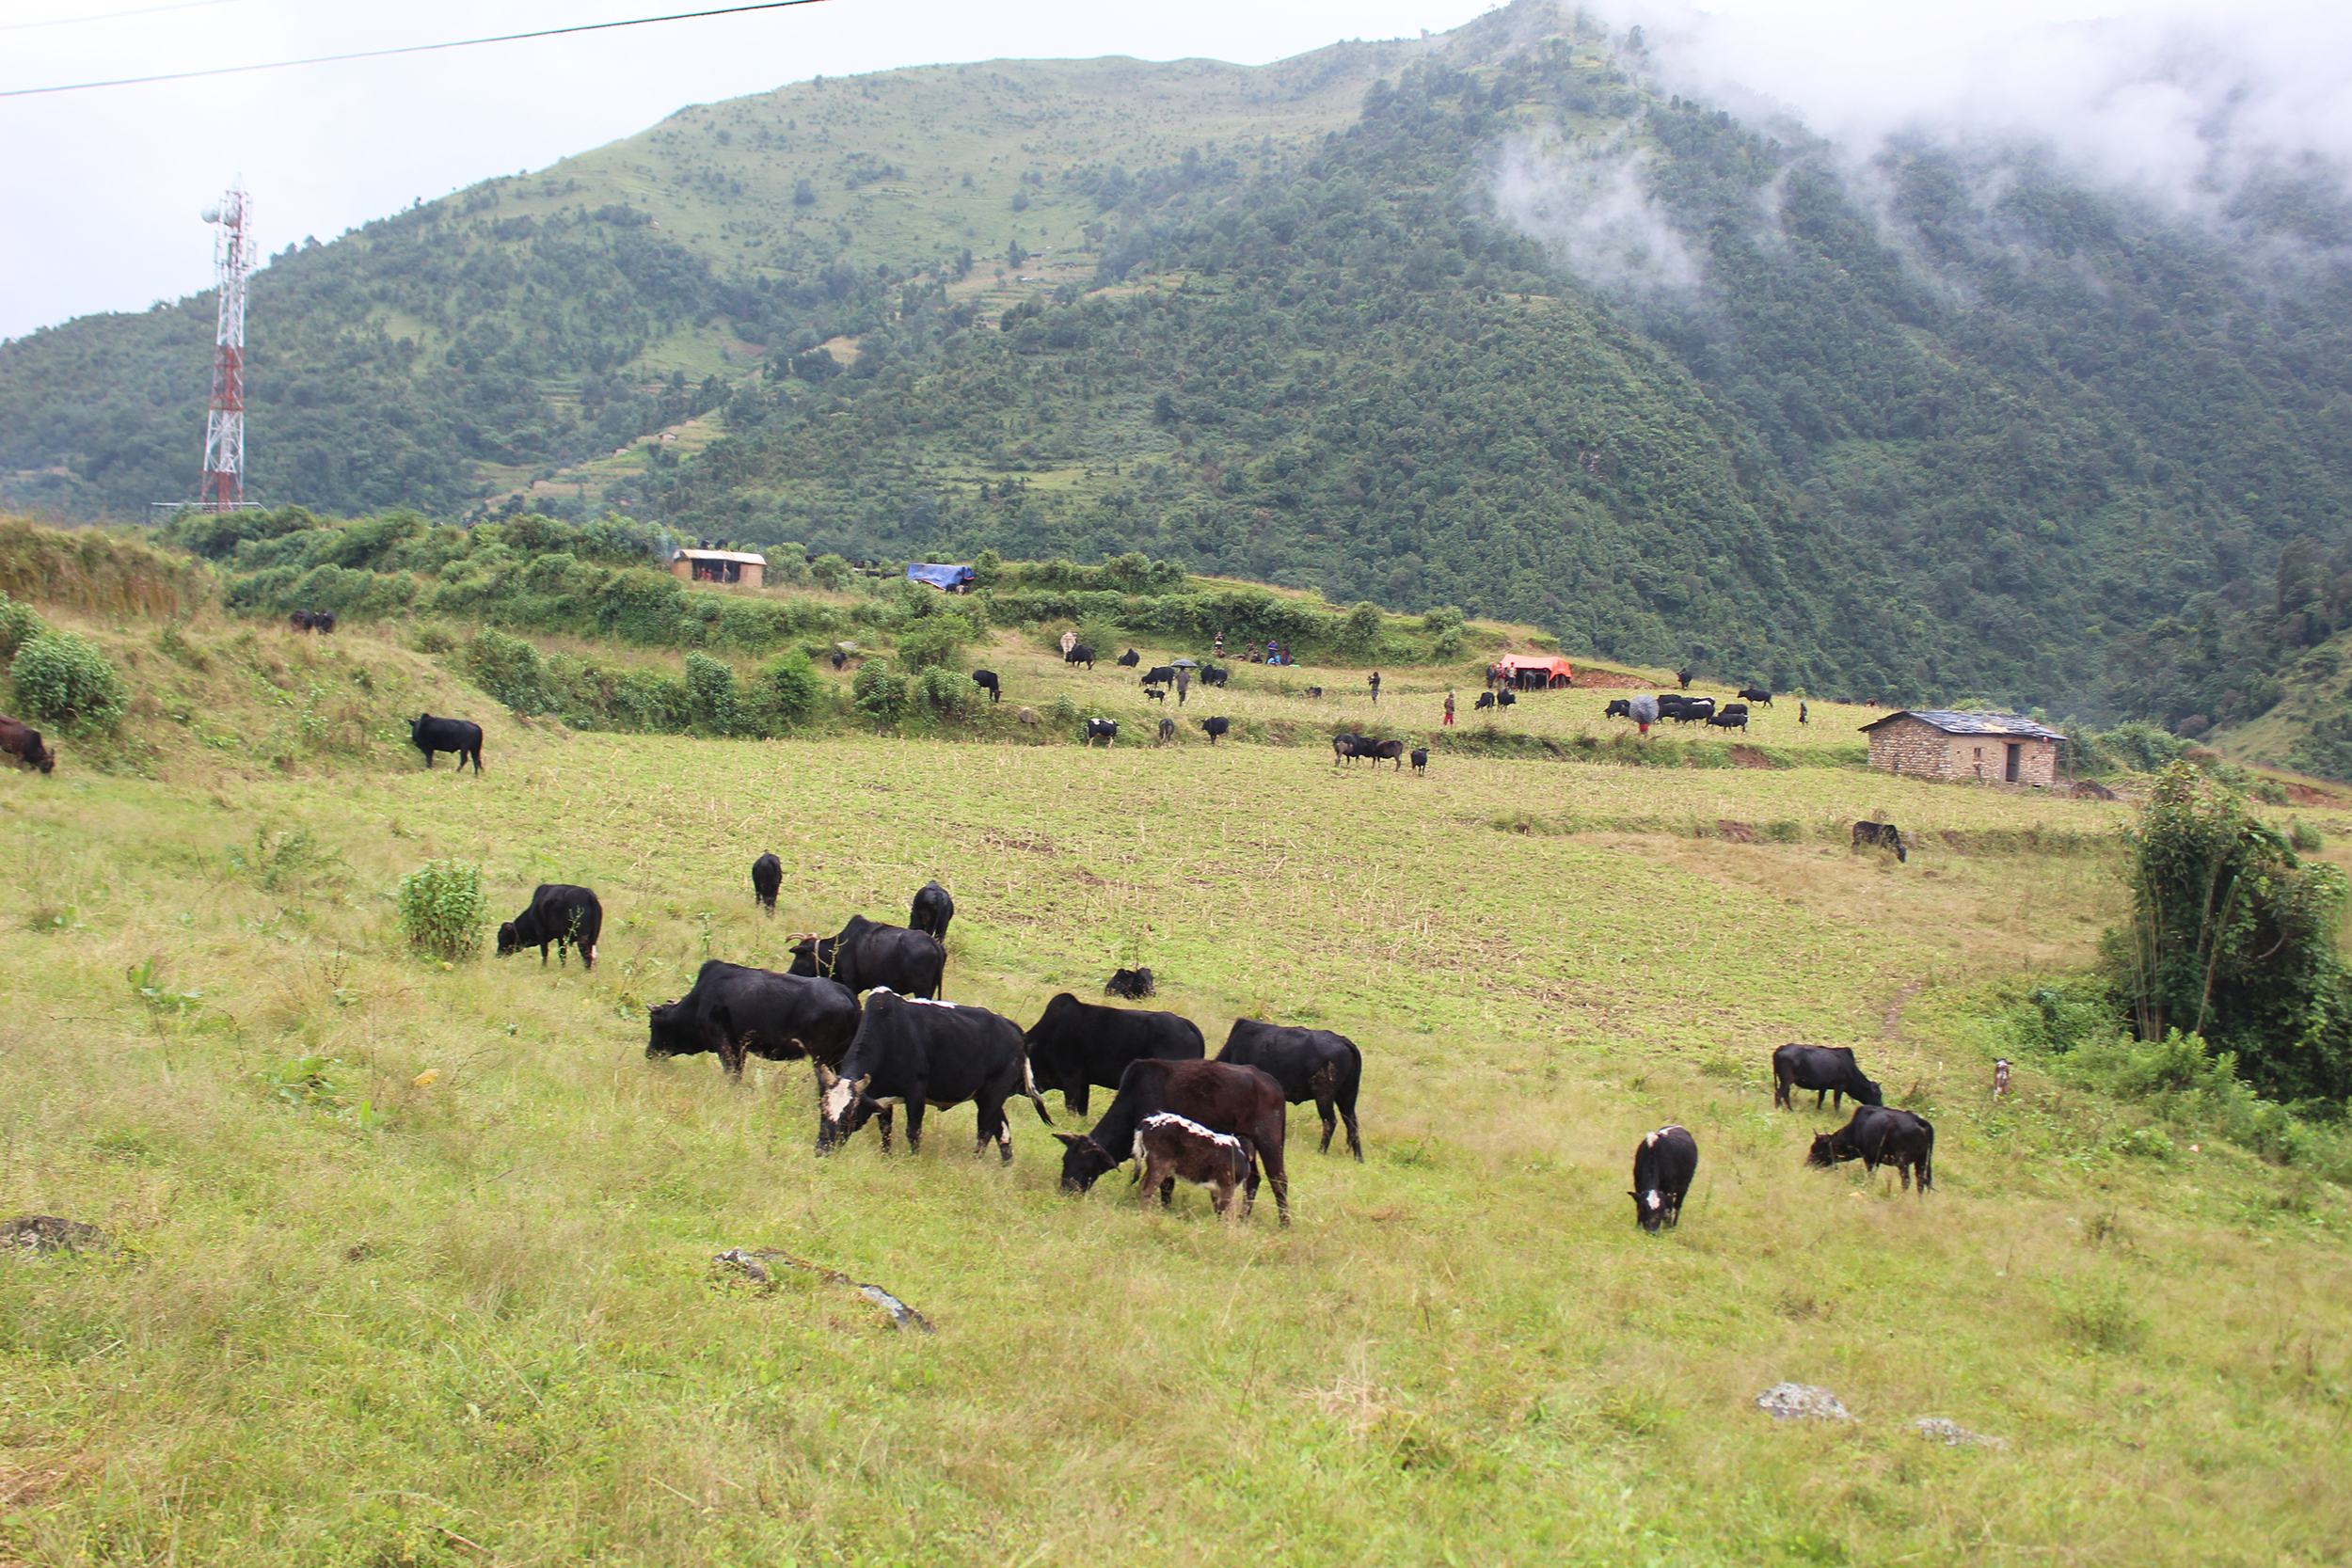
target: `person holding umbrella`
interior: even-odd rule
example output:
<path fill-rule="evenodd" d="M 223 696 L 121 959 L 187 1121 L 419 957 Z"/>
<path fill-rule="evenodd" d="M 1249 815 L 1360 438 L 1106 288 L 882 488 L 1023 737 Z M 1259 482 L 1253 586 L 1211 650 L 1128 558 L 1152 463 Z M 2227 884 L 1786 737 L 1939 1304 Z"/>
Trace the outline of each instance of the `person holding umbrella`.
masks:
<path fill-rule="evenodd" d="M 1185 703 L 1193 671 L 1198 667 L 1196 662 L 1188 658 L 1179 658 L 1172 661 L 1180 706 Z"/>

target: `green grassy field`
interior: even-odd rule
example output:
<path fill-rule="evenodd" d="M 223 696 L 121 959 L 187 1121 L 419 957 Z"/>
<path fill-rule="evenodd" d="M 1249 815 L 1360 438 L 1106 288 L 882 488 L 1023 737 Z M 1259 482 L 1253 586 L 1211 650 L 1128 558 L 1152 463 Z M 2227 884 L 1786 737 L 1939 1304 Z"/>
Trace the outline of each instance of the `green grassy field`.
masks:
<path fill-rule="evenodd" d="M 2159 1162 L 2119 1151 L 2132 1113 L 2025 1069 L 2013 1107 L 1986 1103 L 1997 993 L 2081 962 L 2120 905 L 2108 839 L 2123 807 L 1898 782 L 1851 768 L 1666 769 L 1441 752 L 1429 776 L 1334 768 L 1318 743 L 1112 749 L 858 738 L 753 744 L 585 735 L 507 720 L 381 628 L 309 641 L 198 619 L 169 654 L 147 631 L 95 626 L 142 693 L 125 756 L 152 776 L 0 773 L 0 840 L 16 868 L 19 916 L 0 930 L 4 1202 L 102 1225 L 125 1250 L 0 1270 L 0 1554 L 24 1562 L 2326 1562 L 2346 1544 L 2347 1209 L 2338 1189 L 2212 1145 Z M 1143 1216 L 1116 1178 L 1081 1201 L 1056 1190 L 1058 1146 L 1021 1109 L 1011 1169 L 969 1158 L 969 1110 L 941 1113 L 921 1156 L 882 1159 L 870 1137 L 820 1164 L 807 1076 L 771 1065 L 731 1087 L 709 1059 L 644 1060 L 644 1006 L 680 993 L 704 956 L 777 964 L 790 935 L 861 911 L 892 920 L 930 876 L 956 893 L 947 993 L 1020 1019 L 1139 960 L 1215 1041 L 1242 1012 L 1341 1028 L 1365 1049 L 1364 1165 L 1312 1151 L 1312 1117 L 1292 1117 L 1295 1226 L 1214 1224 L 1200 1194 Z M 540 879 L 596 886 L 608 918 L 596 974 L 485 957 L 444 969 L 401 948 L 389 897 L 400 875 L 443 854 L 483 863 L 501 917 Z M 1788 1038 L 1849 1045 L 1939 1129 L 1934 1195 L 1800 1166 L 1822 1114 L 1772 1111 L 1767 1055 Z M 1701 1174 L 1678 1232 L 1643 1238 L 1624 1196 L 1633 1141 L 1666 1119 L 1694 1130 Z M 938 1331 L 903 1337 L 856 1294 L 796 1275 L 766 1292 L 710 1263 L 726 1247 L 783 1247 L 905 1297 Z M 488 776 L 421 771 L 395 721 L 421 706 L 486 717 Z M 1132 691 L 1127 673 L 1072 673 L 1009 642 L 992 651 L 1017 704 Z M 1859 1419 L 1839 1428 L 1776 1426 L 1752 1400 L 1782 1378 L 1831 1386 Z M 1243 672 L 1223 706 L 1300 730 L 1338 716 Z M 1908 865 L 1845 848 L 1844 822 L 1892 816 L 1921 842 Z M 753 909 L 747 862 L 770 848 L 788 866 L 778 916 Z M 1946 1416 L 2007 1446 L 1947 1449 L 1909 1426 Z M 1522 703 L 1515 722 L 1576 724 L 1581 691 Z"/>

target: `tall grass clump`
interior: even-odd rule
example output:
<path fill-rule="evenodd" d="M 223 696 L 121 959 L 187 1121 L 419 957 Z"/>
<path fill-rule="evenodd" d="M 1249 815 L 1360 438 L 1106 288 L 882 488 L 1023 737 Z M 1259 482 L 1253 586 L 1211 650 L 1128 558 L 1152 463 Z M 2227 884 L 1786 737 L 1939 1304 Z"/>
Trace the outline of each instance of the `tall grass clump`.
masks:
<path fill-rule="evenodd" d="M 23 712 L 76 735 L 110 732 L 119 721 L 129 694 L 120 675 L 98 646 L 69 633 L 43 629 L 23 643 L 9 666 L 18 704 Z"/>
<path fill-rule="evenodd" d="M 480 945 L 482 931 L 489 921 L 480 865 L 445 859 L 429 862 L 403 878 L 397 887 L 396 903 L 400 927 L 410 946 L 431 957 L 452 962 L 470 958 Z"/>

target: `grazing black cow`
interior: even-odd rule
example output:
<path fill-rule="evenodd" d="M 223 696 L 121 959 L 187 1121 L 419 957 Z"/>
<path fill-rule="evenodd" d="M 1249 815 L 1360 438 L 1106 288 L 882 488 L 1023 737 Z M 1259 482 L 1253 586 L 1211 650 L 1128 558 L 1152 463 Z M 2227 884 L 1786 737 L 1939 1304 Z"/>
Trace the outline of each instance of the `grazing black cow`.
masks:
<path fill-rule="evenodd" d="M 1815 1136 L 1807 1157 L 1808 1165 L 1830 1169 L 1839 1163 L 1860 1158 L 1873 1174 L 1881 1164 L 1896 1164 L 1907 1191 L 1916 1171 L 1918 1191 L 1923 1195 L 1932 1186 L 1933 1127 L 1914 1112 L 1876 1105 L 1858 1106 L 1845 1128 Z"/>
<path fill-rule="evenodd" d="M 1090 746 L 1098 737 L 1107 746 L 1115 742 L 1118 732 L 1118 722 L 1114 720 L 1104 718 L 1092 718 L 1085 721 L 1085 743 Z"/>
<path fill-rule="evenodd" d="M 1404 765 L 1405 742 L 1397 739 L 1375 741 L 1366 741 L 1364 737 L 1359 737 L 1359 755 L 1367 755 L 1375 760 L 1391 760 L 1395 765 L 1396 770 L 1401 771 Z"/>
<path fill-rule="evenodd" d="M 1140 1000 L 1155 994 L 1156 988 L 1152 972 L 1148 966 L 1133 969 L 1117 969 L 1104 986 L 1105 994 L 1135 1000 Z"/>
<path fill-rule="evenodd" d="M 1514 691 L 1506 688 L 1496 693 L 1497 706 L 1502 707 L 1507 707 L 1515 705 L 1518 699 Z"/>
<path fill-rule="evenodd" d="M 293 629 L 298 632 L 309 633 L 312 628 L 312 616 L 310 610 L 298 610 L 290 613 L 289 622 Z"/>
<path fill-rule="evenodd" d="M 1164 704 L 1167 694 L 1165 690 L 1157 688 L 1146 687 L 1143 690 L 1143 694 L 1147 699 L 1160 702 Z"/>
<path fill-rule="evenodd" d="M 591 889 L 566 884 L 541 884 L 535 889 L 525 911 L 499 927 L 496 951 L 501 958 L 533 945 L 540 949 L 544 968 L 550 944 L 555 947 L 559 963 L 565 961 L 565 947 L 577 947 L 582 958 L 584 969 L 594 969 L 602 916 L 599 899 Z"/>
<path fill-rule="evenodd" d="M 1894 849 L 1899 863 L 1907 863 L 1907 848 L 1896 824 L 1866 821 L 1856 821 L 1851 832 L 1851 847 L 1858 849 L 1867 847 L 1890 847 Z"/>
<path fill-rule="evenodd" d="M 1740 730 L 1744 736 L 1749 721 L 1748 713 L 1743 710 L 1715 713 L 1705 720 L 1707 726 Z"/>
<path fill-rule="evenodd" d="M 1069 649 L 1064 655 L 1065 664 L 1084 664 L 1089 671 L 1092 670 L 1095 657 L 1093 648 L 1080 642 Z"/>
<path fill-rule="evenodd" d="M 992 703 L 1001 700 L 1000 679 L 995 673 L 986 670 L 976 670 L 973 673 L 972 677 L 976 685 L 988 692 Z"/>
<path fill-rule="evenodd" d="M 1131 647 L 1117 658 L 1116 665 L 1132 668 L 1139 664 L 1140 657 L 1136 650 Z"/>
<path fill-rule="evenodd" d="M 1604 718 L 1631 718 L 1631 705 L 1629 699 L 1613 699 L 1607 704 L 1604 710 Z M 1483 701 L 1480 705 L 1485 705 Z"/>
<path fill-rule="evenodd" d="M 1140 677 L 1140 684 L 1147 688 L 1157 685 L 1170 684 L 1176 679 L 1176 670 L 1170 666 L 1153 667 Z"/>
<path fill-rule="evenodd" d="M 1646 1233 L 1657 1234 L 1663 1227 L 1677 1227 L 1680 1211 L 1695 1173 L 1698 1152 L 1692 1134 L 1679 1125 L 1670 1125 L 1645 1135 L 1634 1152 L 1632 1196 L 1636 1204 L 1637 1223 Z"/>
<path fill-rule="evenodd" d="M 445 718 L 438 719 L 422 712 L 411 726 L 411 743 L 423 754 L 428 769 L 432 768 L 434 753 L 440 752 L 453 752 L 459 757 L 458 768 L 461 771 L 470 758 L 478 776 L 482 770 L 483 730 L 478 723 Z"/>
<path fill-rule="evenodd" d="M 1060 1185 L 1069 1193 L 1088 1192 L 1099 1178 L 1136 1155 L 1136 1133 L 1142 1121 L 1165 1112 L 1179 1115 L 1214 1132 L 1234 1135 L 1248 1142 L 1274 1192 L 1282 1225 L 1289 1224 L 1287 1176 L 1284 1156 L 1286 1116 L 1281 1085 L 1260 1069 L 1223 1062 L 1170 1062 L 1141 1058 L 1128 1068 L 1104 1117 L 1086 1134 L 1055 1133 L 1065 1148 Z M 1260 1175 L 1254 1167 L 1245 1182 L 1244 1216 L 1254 1202 Z"/>
<path fill-rule="evenodd" d="M 910 1153 L 917 1153 L 926 1112 L 948 1109 L 971 1100 L 977 1109 L 976 1157 L 994 1139 L 1006 1164 L 1013 1159 L 1005 1106 L 1016 1093 L 1029 1099 L 1046 1126 L 1054 1125 L 1029 1076 L 1018 1024 L 987 1009 L 901 996 L 887 989 L 877 989 L 867 999 L 854 1035 L 837 1069 L 818 1064 L 820 1093 L 818 1151 L 821 1156 L 891 1105 L 904 1106 Z"/>
<path fill-rule="evenodd" d="M 847 662 L 849 657 L 846 651 L 837 648 L 829 655 L 829 659 L 833 669 L 837 673 L 843 670 Z"/>
<path fill-rule="evenodd" d="M 1473 704 L 1473 710 L 1492 708 L 1495 705 L 1495 693 L 1490 690 L 1481 692 Z"/>
<path fill-rule="evenodd" d="M 1425 772 L 1429 753 L 1427 748 L 1417 748 L 1411 752 L 1410 758 L 1413 770 L 1419 773 Z"/>
<path fill-rule="evenodd" d="M 1176 1013 L 1114 1007 L 1086 1003 L 1066 991 L 1056 995 L 1024 1037 L 1033 1080 L 1041 1091 L 1059 1089 L 1070 1111 L 1078 1117 L 1087 1115 L 1090 1085 L 1115 1089 L 1129 1064 L 1142 1059 L 1200 1061 L 1205 1055 L 1205 1041 L 1199 1027 Z"/>
<path fill-rule="evenodd" d="M 884 987 L 903 996 L 935 998 L 941 993 L 946 956 L 944 945 L 930 934 L 871 921 L 854 914 L 836 936 L 828 939 L 805 934 L 795 942 L 789 973 L 799 976 L 820 975 L 836 980 L 855 992 Z"/>
<path fill-rule="evenodd" d="M 0 752 L 13 758 L 22 766 L 37 768 L 42 775 L 54 771 L 56 752 L 45 745 L 40 733 L 13 718 L 0 715 Z"/>
<path fill-rule="evenodd" d="M 1335 1032 L 1236 1019 L 1216 1061 L 1258 1067 L 1278 1080 L 1287 1103 L 1315 1101 L 1324 1131 L 1319 1151 L 1327 1153 L 1336 1126 L 1334 1109 L 1345 1120 L 1347 1148 L 1359 1164 L 1363 1160 L 1356 1111 L 1361 1073 L 1361 1053 L 1352 1041 Z"/>
<path fill-rule="evenodd" d="M 947 929 L 954 913 L 954 903 L 947 891 L 934 879 L 927 882 L 914 896 L 908 928 L 933 936 L 944 945 Z"/>
<path fill-rule="evenodd" d="M 1825 1096 L 1836 1095 L 1836 1106 L 1842 1107 L 1843 1098 L 1852 1097 L 1861 1105 L 1877 1106 L 1883 1102 L 1880 1086 L 1861 1073 L 1851 1048 L 1810 1047 L 1792 1042 L 1777 1048 L 1772 1056 L 1776 1107 L 1792 1109 L 1791 1089 L 1817 1091 L 1817 1110 Z"/>
<path fill-rule="evenodd" d="M 1321 698 L 1324 694 L 1324 689 L 1318 686 L 1304 689 L 1303 695 L 1310 698 Z"/>
<path fill-rule="evenodd" d="M 1200 669 L 1199 675 L 1204 687 L 1223 688 L 1227 686 L 1230 674 L 1230 668 L 1210 665 L 1204 665 Z"/>
<path fill-rule="evenodd" d="M 1687 669 L 1676 671 L 1678 685 L 1681 689 L 1687 690 L 1691 684 L 1693 673 Z"/>
<path fill-rule="evenodd" d="M 1724 714 L 1739 714 L 1745 715 L 1750 711 L 1748 704 L 1743 702 L 1734 702 L 1720 705 L 1718 711 Z"/>
<path fill-rule="evenodd" d="M 648 1060 L 713 1052 L 729 1076 L 740 1078 L 747 1054 L 771 1061 L 789 1061 L 804 1055 L 837 1066 L 850 1046 L 861 1018 L 857 998 L 845 987 L 825 978 L 794 976 L 712 959 L 703 963 L 691 990 L 678 1000 L 649 1007 Z"/>
<path fill-rule="evenodd" d="M 1158 721 L 1157 745 L 1165 746 L 1173 742 L 1176 733 L 1176 724 L 1172 719 L 1163 715 Z"/>
<path fill-rule="evenodd" d="M 779 858 L 772 853 L 764 853 L 754 862 L 751 874 L 756 901 L 770 915 L 773 914 L 782 877 L 782 865 Z"/>
<path fill-rule="evenodd" d="M 323 634 L 331 634 L 336 630 L 337 619 L 335 612 L 330 610 L 310 611 L 310 626 L 313 631 Z"/>
<path fill-rule="evenodd" d="M 1177 1180 L 1212 1189 L 1213 1212 L 1221 1218 L 1229 1215 L 1235 1189 L 1244 1185 L 1254 1168 L 1253 1152 L 1248 1141 L 1231 1134 L 1215 1132 L 1170 1111 L 1146 1117 L 1138 1126 L 1135 1147 L 1139 1168 L 1138 1203 L 1148 1212 L 1156 1189 L 1166 1204 Z"/>
<path fill-rule="evenodd" d="M 1222 716 L 1215 716 L 1198 721 L 1214 746 L 1219 737 L 1229 733 L 1230 727 L 1229 718 Z"/>
<path fill-rule="evenodd" d="M 1739 689 L 1735 694 L 1740 698 L 1745 701 L 1759 703 L 1765 705 L 1772 705 L 1772 693 L 1768 689 L 1754 686 Z"/>

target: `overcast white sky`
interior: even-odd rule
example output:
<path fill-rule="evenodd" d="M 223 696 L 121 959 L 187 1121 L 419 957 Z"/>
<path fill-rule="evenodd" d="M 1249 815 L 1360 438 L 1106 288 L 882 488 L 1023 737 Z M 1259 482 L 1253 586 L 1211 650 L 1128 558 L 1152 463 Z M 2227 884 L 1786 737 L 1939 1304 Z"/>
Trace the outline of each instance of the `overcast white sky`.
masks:
<path fill-rule="evenodd" d="M 212 233 L 196 215 L 237 174 L 252 189 L 264 248 L 337 234 L 360 222 L 486 177 L 531 168 L 633 133 L 686 103 L 728 98 L 810 77 L 989 57 L 1206 56 L 1260 64 L 1347 38 L 1395 37 L 1453 28 L 1488 8 L 1483 0 L 1200 0 L 1178 7 L 1105 6 L 1099 0 L 1042 0 L 999 8 L 940 0 L 831 0 L 747 17 L 183 83 L 0 101 L 0 338 L 95 310 L 136 309 L 209 284 Z M 1695 85 L 1740 80 L 1835 129 L 1883 130 L 1913 109 L 2015 118 L 2084 113 L 2099 122 L 2090 141 L 2127 164 L 2195 116 L 2201 95 L 2140 91 L 2147 70 L 2178 72 L 2177 33 L 2144 25 L 2142 54 L 2051 24 L 2126 13 L 2130 5 L 2083 0 L 1707 0 L 1704 18 L 1671 0 L 1607 0 L 1587 8 L 1648 22 L 1653 37 L 1686 37 L 1675 64 Z M 0 0 L 0 89 L 424 42 L 695 8 L 691 0 L 430 0 L 365 8 L 320 0 L 215 0 L 166 12 L 62 25 L 25 24 L 119 11 L 157 0 Z M 2202 0 L 2216 37 L 2287 83 L 2269 105 L 2287 140 L 2352 150 L 2352 27 L 2335 7 L 2291 0 L 2254 9 Z"/>

